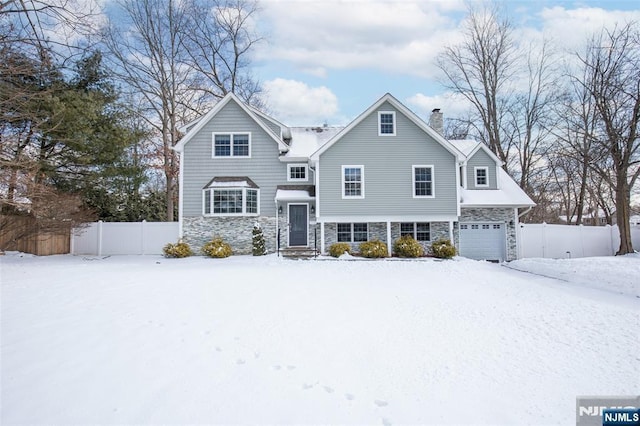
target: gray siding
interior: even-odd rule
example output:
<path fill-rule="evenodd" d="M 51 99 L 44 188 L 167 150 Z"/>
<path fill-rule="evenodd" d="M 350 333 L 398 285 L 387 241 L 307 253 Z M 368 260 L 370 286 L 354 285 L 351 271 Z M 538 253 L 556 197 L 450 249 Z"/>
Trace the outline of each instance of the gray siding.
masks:
<path fill-rule="evenodd" d="M 183 163 L 183 217 L 194 217 L 202 215 L 202 189 L 214 176 L 249 176 L 260 188 L 260 216 L 275 216 L 275 204 L 274 200 L 277 185 L 286 184 L 286 164 L 279 161 L 279 153 L 278 144 L 239 106 L 232 99 L 185 146 L 182 158 Z M 251 158 L 212 158 L 212 132 L 251 132 Z"/>
<path fill-rule="evenodd" d="M 282 135 L 281 134 L 281 127 L 276 123 L 271 120 L 267 119 L 266 118 L 256 114 L 258 118 L 259 119 L 278 136 Z"/>
<path fill-rule="evenodd" d="M 319 165 L 319 195 L 321 216 L 370 215 L 457 215 L 456 197 L 456 179 L 457 167 L 454 156 L 400 112 L 396 110 L 388 103 L 384 103 L 320 156 Z M 342 199 L 342 165 L 364 165 L 365 199 Z M 433 165 L 435 178 L 435 198 L 413 198 L 413 165 Z M 396 111 L 396 136 L 378 136 L 378 111 Z"/>
<path fill-rule="evenodd" d="M 467 162 L 467 185 L 468 189 L 497 189 L 496 172 L 496 163 L 483 149 L 479 149 Z M 489 187 L 477 187 L 475 177 L 475 167 L 488 167 L 488 179 Z"/>

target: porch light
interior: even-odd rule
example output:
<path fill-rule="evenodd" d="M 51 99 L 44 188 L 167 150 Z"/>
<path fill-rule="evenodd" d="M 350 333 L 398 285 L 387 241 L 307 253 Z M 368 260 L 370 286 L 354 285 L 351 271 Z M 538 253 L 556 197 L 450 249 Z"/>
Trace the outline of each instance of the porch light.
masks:
<path fill-rule="evenodd" d="M 283 209 L 282 206 L 279 206 L 278 209 L 278 214 L 282 214 L 283 213 Z"/>
<path fill-rule="evenodd" d="M 313 204 L 310 209 L 310 212 L 313 214 L 315 214 L 315 207 Z"/>

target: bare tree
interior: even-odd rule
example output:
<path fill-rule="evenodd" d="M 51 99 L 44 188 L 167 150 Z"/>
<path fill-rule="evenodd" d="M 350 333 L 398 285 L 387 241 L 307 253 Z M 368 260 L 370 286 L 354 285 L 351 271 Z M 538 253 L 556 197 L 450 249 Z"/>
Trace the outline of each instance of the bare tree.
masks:
<path fill-rule="evenodd" d="M 197 89 L 206 95 L 208 99 L 216 100 L 231 92 L 235 93 L 242 99 L 255 106 L 260 106 L 260 100 L 257 96 L 260 92 L 259 82 L 252 77 L 249 67 L 252 50 L 262 39 L 254 30 L 254 20 L 258 11 L 257 1 L 251 0 L 189 0 L 185 5 L 188 18 L 188 24 L 183 41 L 189 66 L 196 72 L 194 82 Z"/>
<path fill-rule="evenodd" d="M 181 46 L 186 24 L 186 18 L 180 2 L 173 0 L 137 0 L 120 2 L 122 10 L 131 26 L 117 27 L 113 25 L 106 31 L 105 40 L 115 64 L 114 70 L 130 90 L 142 100 L 142 116 L 157 133 L 159 140 L 160 163 L 165 177 L 167 219 L 173 220 L 177 195 L 178 159 L 172 148 L 178 141 L 180 136 L 178 129 L 182 97 L 186 94 L 188 87 L 189 72 L 185 65 L 184 51 Z"/>
<path fill-rule="evenodd" d="M 477 120 L 474 124 L 481 140 L 502 160 L 505 171 L 509 161 L 510 150 L 512 141 L 504 138 L 502 133 L 511 99 L 512 78 L 518 70 L 519 52 L 513 40 L 513 31 L 511 23 L 501 15 L 496 6 L 489 8 L 485 7 L 479 10 L 470 7 L 468 17 L 465 23 L 464 39 L 460 44 L 446 47 L 443 53 L 438 57 L 437 64 L 445 76 L 443 83 L 446 88 L 465 97 L 473 106 L 474 111 L 477 115 Z"/>
<path fill-rule="evenodd" d="M 601 179 L 609 184 L 615 194 L 616 218 L 620 234 L 619 255 L 633 252 L 629 221 L 630 213 L 630 193 L 640 174 L 640 137 L 638 127 L 640 123 L 640 29 L 637 23 L 630 23 L 621 27 L 617 27 L 610 31 L 605 29 L 591 39 L 585 55 L 578 56 L 585 70 L 586 79 L 577 83 L 582 84 L 594 103 L 597 119 L 597 125 L 591 137 L 597 160 L 592 162 L 591 166 Z"/>
<path fill-rule="evenodd" d="M 243 0 L 217 0 L 213 1 L 193 0 L 121 0 L 120 5 L 126 18 L 124 25 L 117 26 L 113 23 L 105 34 L 105 40 L 114 61 L 114 70 L 129 89 L 141 99 L 143 117 L 158 136 L 158 164 L 162 168 L 165 179 L 167 218 L 173 221 L 177 198 L 178 158 L 173 148 L 181 136 L 177 128 L 195 118 L 214 102 L 229 92 L 233 92 L 256 105 L 259 86 L 252 78 L 248 69 L 250 51 L 259 39 L 251 30 L 253 16 L 257 10 L 255 3 Z"/>

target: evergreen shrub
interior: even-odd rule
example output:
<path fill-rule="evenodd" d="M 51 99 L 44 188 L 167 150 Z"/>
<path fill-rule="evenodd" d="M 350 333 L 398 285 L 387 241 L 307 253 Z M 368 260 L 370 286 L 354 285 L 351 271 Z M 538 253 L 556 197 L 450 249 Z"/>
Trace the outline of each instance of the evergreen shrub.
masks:
<path fill-rule="evenodd" d="M 202 247 L 202 251 L 206 256 L 214 258 L 224 258 L 228 257 L 232 255 L 232 250 L 229 244 L 223 241 L 222 238 L 214 238 L 213 240 L 207 243 Z"/>
<path fill-rule="evenodd" d="M 337 258 L 344 254 L 344 253 L 348 253 L 351 254 L 351 248 L 350 244 L 343 242 L 339 242 L 331 245 L 329 249 L 329 254 L 333 257 Z"/>
<path fill-rule="evenodd" d="M 264 235 L 261 227 L 257 221 L 254 225 L 252 232 L 252 252 L 253 256 L 261 256 L 266 254 L 266 245 Z"/>
<path fill-rule="evenodd" d="M 361 243 L 359 247 L 360 253 L 363 257 L 370 258 L 384 258 L 388 256 L 388 249 L 387 245 L 383 242 L 376 239 Z"/>
<path fill-rule="evenodd" d="M 449 239 L 440 239 L 432 243 L 431 248 L 431 254 L 435 257 L 445 259 L 449 259 L 456 255 L 456 248 L 452 244 Z"/>
<path fill-rule="evenodd" d="M 417 241 L 410 235 L 405 235 L 395 240 L 393 248 L 394 252 L 400 257 L 411 258 L 416 258 L 421 256 L 424 254 L 424 250 L 421 244 Z"/>
<path fill-rule="evenodd" d="M 163 253 L 166 258 L 183 258 L 191 256 L 193 253 L 190 247 L 187 243 L 179 242 L 175 244 L 169 243 L 163 247 Z"/>

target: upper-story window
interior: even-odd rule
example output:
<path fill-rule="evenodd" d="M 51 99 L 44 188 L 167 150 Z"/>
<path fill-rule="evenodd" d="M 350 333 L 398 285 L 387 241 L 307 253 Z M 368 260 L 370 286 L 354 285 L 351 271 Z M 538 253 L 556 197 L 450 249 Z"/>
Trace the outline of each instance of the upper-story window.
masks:
<path fill-rule="evenodd" d="M 478 187 L 485 187 L 489 186 L 488 175 L 488 167 L 476 167 L 474 168 L 475 172 L 475 185 Z"/>
<path fill-rule="evenodd" d="M 395 136 L 396 134 L 395 111 L 380 111 L 378 114 L 378 124 L 379 136 Z"/>
<path fill-rule="evenodd" d="M 289 164 L 287 167 L 287 181 L 308 181 L 308 168 L 307 164 Z"/>
<path fill-rule="evenodd" d="M 364 166 L 342 166 L 342 176 L 343 198 L 364 198 Z"/>
<path fill-rule="evenodd" d="M 418 165 L 413 166 L 413 198 L 430 198 L 434 197 L 434 179 L 433 166 L 429 165 L 428 166 Z"/>
<path fill-rule="evenodd" d="M 251 137 L 249 133 L 213 133 L 213 157 L 250 157 Z"/>

